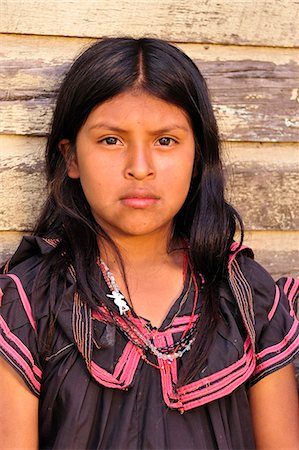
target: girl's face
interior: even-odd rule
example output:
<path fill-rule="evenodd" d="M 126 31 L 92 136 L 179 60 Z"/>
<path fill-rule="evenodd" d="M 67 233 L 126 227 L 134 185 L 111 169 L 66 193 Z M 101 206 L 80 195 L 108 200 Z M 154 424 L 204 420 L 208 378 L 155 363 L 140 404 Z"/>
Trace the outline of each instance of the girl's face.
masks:
<path fill-rule="evenodd" d="M 189 188 L 192 175 L 195 151 L 195 143 L 192 128 L 186 113 L 176 106 L 144 92 L 127 92 L 118 95 L 95 108 L 90 114 L 77 135 L 76 146 L 76 153 L 68 168 L 69 177 L 80 180 L 84 193 L 96 220 L 112 239 L 133 236 L 145 236 L 153 233 L 170 231 L 174 217 L 185 201 Z M 65 140 L 60 143 L 62 149 L 69 142 Z"/>

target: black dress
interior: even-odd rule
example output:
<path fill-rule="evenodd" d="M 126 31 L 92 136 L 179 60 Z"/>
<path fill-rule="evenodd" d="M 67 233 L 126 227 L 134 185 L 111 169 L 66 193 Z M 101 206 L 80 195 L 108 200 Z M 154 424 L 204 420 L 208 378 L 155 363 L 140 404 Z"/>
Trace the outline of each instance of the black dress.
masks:
<path fill-rule="evenodd" d="M 175 390 L 175 383 L 188 354 L 169 363 L 149 355 L 152 365 L 141 359 L 140 350 L 110 321 L 105 319 L 101 311 L 89 311 L 76 294 L 76 282 L 71 272 L 66 284 L 60 286 L 60 298 L 53 303 L 50 297 L 51 286 L 46 282 L 40 289 L 40 295 L 31 297 L 33 282 L 45 254 L 52 250 L 56 242 L 33 237 L 25 237 L 10 263 L 8 273 L 0 276 L 0 353 L 17 370 L 33 393 L 40 398 L 39 421 L 40 449 L 184 449 L 254 449 L 254 442 L 248 397 L 248 388 L 267 375 L 291 362 L 298 350 L 298 324 L 293 307 L 298 291 L 299 281 L 289 278 L 281 279 L 276 286 L 270 276 L 243 251 L 233 254 L 231 260 L 236 262 L 234 283 L 223 283 L 220 289 L 221 318 L 210 350 L 207 364 L 194 381 Z M 188 274 L 182 294 L 173 305 L 159 329 L 153 328 L 146 319 L 136 318 L 136 325 L 149 336 L 158 348 L 169 345 L 181 335 L 190 319 L 194 295 Z M 49 320 L 55 318 L 55 331 L 51 338 L 51 353 L 45 353 L 49 335 Z M 248 289 L 247 279 L 251 287 L 252 302 L 244 303 L 244 290 Z M 199 314 L 200 300 L 194 313 Z"/>

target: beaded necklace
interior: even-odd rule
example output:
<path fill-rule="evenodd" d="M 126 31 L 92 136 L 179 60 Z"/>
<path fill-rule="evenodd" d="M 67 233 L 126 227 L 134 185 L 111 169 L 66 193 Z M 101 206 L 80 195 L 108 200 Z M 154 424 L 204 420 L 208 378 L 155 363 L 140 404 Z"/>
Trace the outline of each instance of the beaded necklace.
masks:
<path fill-rule="evenodd" d="M 125 298 L 121 293 L 114 276 L 102 259 L 97 261 L 102 272 L 104 279 L 112 294 L 106 294 L 108 298 L 113 299 L 114 304 L 118 307 L 119 315 L 107 305 L 104 306 L 105 311 L 109 314 L 116 326 L 136 347 L 140 351 L 142 359 L 155 367 L 160 368 L 151 362 L 146 358 L 147 350 L 158 358 L 170 363 L 174 360 L 180 358 L 191 349 L 192 344 L 195 339 L 196 327 L 195 314 L 198 298 L 199 290 L 195 276 L 188 258 L 186 257 L 191 274 L 190 281 L 187 292 L 189 292 L 192 283 L 195 289 L 192 312 L 188 323 L 180 339 L 172 344 L 162 347 L 156 347 L 153 343 L 151 338 L 146 336 L 135 323 L 136 319 L 132 313 L 132 311 Z M 174 317 L 176 317 L 187 297 L 185 294 L 179 306 L 179 310 Z M 186 265 L 184 260 L 184 282 L 185 280 Z M 142 320 L 136 315 L 140 322 Z"/>

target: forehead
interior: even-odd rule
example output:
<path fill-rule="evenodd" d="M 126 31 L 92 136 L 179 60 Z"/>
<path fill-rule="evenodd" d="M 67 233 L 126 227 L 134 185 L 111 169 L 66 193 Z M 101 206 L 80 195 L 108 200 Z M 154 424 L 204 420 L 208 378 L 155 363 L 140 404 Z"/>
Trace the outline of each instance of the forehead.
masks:
<path fill-rule="evenodd" d="M 122 124 L 123 126 L 142 125 L 149 128 L 163 125 L 167 126 L 176 124 L 177 126 L 191 130 L 190 120 L 186 112 L 182 109 L 171 103 L 144 92 L 125 92 L 110 99 L 94 108 L 89 115 L 85 124 L 89 128 L 95 127 L 99 124 L 107 122 L 112 125 L 118 125 Z"/>

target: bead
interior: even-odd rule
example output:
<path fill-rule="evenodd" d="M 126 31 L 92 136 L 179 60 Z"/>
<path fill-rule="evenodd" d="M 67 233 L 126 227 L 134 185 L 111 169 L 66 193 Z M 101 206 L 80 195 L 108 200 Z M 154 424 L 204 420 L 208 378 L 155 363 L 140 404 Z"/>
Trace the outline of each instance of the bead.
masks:
<path fill-rule="evenodd" d="M 105 280 L 112 294 L 107 294 L 108 297 L 113 298 L 114 303 L 118 306 L 121 318 L 106 306 L 105 309 L 115 324 L 127 338 L 131 342 L 140 350 L 142 360 L 159 369 L 160 367 L 152 363 L 148 361 L 143 351 L 149 351 L 159 359 L 167 362 L 170 366 L 174 360 L 182 357 L 185 352 L 189 351 L 194 340 L 193 335 L 195 331 L 195 324 L 196 324 L 194 312 L 198 296 L 198 288 L 194 274 L 191 268 L 191 278 L 195 288 L 195 294 L 193 304 L 193 310 L 188 324 L 179 341 L 169 345 L 159 348 L 155 346 L 151 340 L 152 333 L 148 333 L 149 338 L 143 334 L 138 327 L 132 320 L 132 315 L 131 311 L 119 289 L 114 277 L 104 262 L 101 259 L 98 263 L 102 271 Z M 154 335 L 159 334 L 156 329 Z M 161 368 L 164 370 L 164 364 Z"/>

